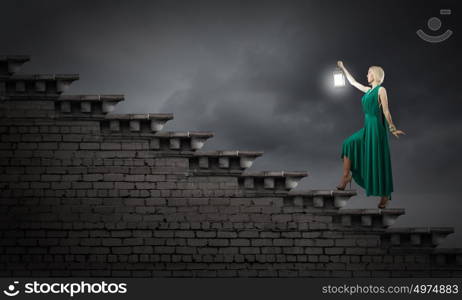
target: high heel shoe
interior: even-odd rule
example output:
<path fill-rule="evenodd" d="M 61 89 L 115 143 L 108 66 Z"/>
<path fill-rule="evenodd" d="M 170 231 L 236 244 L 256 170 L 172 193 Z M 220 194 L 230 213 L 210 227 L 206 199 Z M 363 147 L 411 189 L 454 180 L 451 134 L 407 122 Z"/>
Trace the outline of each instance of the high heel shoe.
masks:
<path fill-rule="evenodd" d="M 345 181 L 343 186 L 336 186 L 337 190 L 345 190 L 346 185 L 349 183 L 350 190 L 351 188 L 352 175 L 350 175 L 346 178 L 348 179 Z"/>
<path fill-rule="evenodd" d="M 380 203 L 383 201 L 380 201 L 379 205 L 378 203 L 378 208 L 381 209 L 385 209 L 386 207 L 387 202 L 388 204 L 389 199 L 387 199 L 387 201 L 383 204 Z"/>

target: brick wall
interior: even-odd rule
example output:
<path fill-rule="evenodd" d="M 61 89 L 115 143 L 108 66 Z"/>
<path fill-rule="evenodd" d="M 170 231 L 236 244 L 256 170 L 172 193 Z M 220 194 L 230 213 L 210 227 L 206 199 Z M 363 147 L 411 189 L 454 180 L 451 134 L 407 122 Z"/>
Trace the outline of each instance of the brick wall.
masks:
<path fill-rule="evenodd" d="M 161 130 L 165 123 L 173 118 L 173 114 L 112 114 L 116 104 L 124 99 L 123 95 L 69 95 L 64 93 L 79 75 L 30 75 L 17 73 L 21 65 L 30 59 L 25 56 L 0 56 L 0 276 L 112 276 L 145 277 L 453 277 L 462 277 L 462 249 L 446 249 L 437 247 L 441 240 L 454 231 L 452 227 L 402 228 L 392 226 L 396 219 L 405 214 L 404 209 L 348 209 L 348 199 L 356 195 L 356 191 L 296 190 L 298 181 L 309 174 L 303 171 L 247 171 L 252 164 L 264 152 L 246 150 L 200 151 L 204 143 L 214 136 L 213 132 L 173 132 Z"/>

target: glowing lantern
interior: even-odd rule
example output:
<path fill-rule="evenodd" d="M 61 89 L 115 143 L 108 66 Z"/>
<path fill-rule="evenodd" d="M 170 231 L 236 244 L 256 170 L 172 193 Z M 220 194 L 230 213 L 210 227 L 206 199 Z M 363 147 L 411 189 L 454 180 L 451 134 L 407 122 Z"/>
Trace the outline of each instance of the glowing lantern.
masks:
<path fill-rule="evenodd" d="M 334 86 L 336 87 L 345 86 L 345 77 L 342 71 L 343 70 L 338 69 L 337 70 L 333 72 L 334 80 Z"/>

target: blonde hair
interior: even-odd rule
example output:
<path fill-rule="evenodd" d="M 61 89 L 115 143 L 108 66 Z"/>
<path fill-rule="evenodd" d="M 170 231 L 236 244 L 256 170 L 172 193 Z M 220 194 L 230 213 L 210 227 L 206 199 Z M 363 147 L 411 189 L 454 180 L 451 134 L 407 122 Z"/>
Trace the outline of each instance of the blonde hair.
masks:
<path fill-rule="evenodd" d="M 370 66 L 370 68 L 372 72 L 374 75 L 375 81 L 376 79 L 379 83 L 379 84 L 383 83 L 385 77 L 385 73 L 383 69 L 379 66 Z"/>

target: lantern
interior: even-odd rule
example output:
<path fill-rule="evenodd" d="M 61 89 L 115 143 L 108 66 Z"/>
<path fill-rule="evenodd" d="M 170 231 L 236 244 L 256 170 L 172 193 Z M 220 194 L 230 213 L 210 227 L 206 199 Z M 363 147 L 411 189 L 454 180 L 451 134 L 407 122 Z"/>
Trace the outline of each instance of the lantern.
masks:
<path fill-rule="evenodd" d="M 334 79 L 334 86 L 336 87 L 345 86 L 345 77 L 342 71 L 342 70 L 337 68 L 333 73 Z"/>

